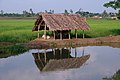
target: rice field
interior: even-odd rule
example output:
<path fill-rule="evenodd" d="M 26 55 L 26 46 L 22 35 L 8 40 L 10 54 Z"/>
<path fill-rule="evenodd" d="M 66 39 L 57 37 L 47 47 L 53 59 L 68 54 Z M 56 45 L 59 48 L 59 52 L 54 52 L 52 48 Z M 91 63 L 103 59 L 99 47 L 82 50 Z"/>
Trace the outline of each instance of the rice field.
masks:
<path fill-rule="evenodd" d="M 30 41 L 31 40 L 35 39 L 37 36 L 37 32 L 32 32 L 32 29 L 34 25 L 35 19 L 23 20 L 25 19 L 3 19 L 5 20 L 0 20 L 0 42 L 5 42 L 20 43 L 25 43 Z M 120 20 L 112 20 L 96 19 L 97 20 L 93 19 L 88 19 L 87 22 L 90 26 L 92 28 L 88 31 L 85 31 L 85 37 L 89 37 L 93 38 L 98 37 L 102 37 L 112 35 L 120 35 Z M 80 37 L 82 36 L 82 32 L 80 29 L 78 32 L 78 36 Z M 71 30 L 71 34 L 74 38 L 75 34 L 74 29 L 72 32 Z M 47 34 L 51 35 L 52 34 L 48 32 Z M 43 34 L 43 31 L 41 31 L 41 34 Z"/>

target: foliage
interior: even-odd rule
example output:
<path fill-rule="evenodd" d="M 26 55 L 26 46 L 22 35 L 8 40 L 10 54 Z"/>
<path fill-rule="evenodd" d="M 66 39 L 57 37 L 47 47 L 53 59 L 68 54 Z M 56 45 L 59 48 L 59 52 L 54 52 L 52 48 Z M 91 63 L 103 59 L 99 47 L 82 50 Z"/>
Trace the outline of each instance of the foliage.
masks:
<path fill-rule="evenodd" d="M 115 9 L 116 11 L 116 9 L 120 9 L 120 0 L 115 0 L 113 1 L 109 1 L 109 2 L 104 4 L 103 6 L 109 8 L 107 7 L 111 7 Z M 120 10 L 118 10 L 118 15 L 120 18 Z"/>
<path fill-rule="evenodd" d="M 105 9 L 101 15 L 104 19 L 105 18 L 109 17 L 108 13 L 106 11 Z"/>
<path fill-rule="evenodd" d="M 69 14 L 69 12 L 65 9 L 64 13 L 67 14 Z"/>
<path fill-rule="evenodd" d="M 108 77 L 102 79 L 105 80 L 120 80 L 120 70 L 118 70 L 113 76 L 108 78 Z"/>
<path fill-rule="evenodd" d="M 21 54 L 29 49 L 20 44 L 15 44 L 17 45 L 4 46 L 0 47 L 0 58 L 6 58 L 11 56 L 15 56 Z"/>
<path fill-rule="evenodd" d="M 120 0 L 115 0 L 113 1 L 109 1 L 109 3 L 105 3 L 104 6 L 108 8 L 109 7 L 111 7 L 115 9 L 120 9 Z"/>

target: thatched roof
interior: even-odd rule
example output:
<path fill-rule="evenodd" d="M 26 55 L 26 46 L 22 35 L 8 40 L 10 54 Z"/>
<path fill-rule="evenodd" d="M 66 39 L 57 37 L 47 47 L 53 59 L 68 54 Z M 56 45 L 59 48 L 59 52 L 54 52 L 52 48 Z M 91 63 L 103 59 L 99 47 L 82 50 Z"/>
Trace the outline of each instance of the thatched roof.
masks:
<path fill-rule="evenodd" d="M 66 69 L 75 68 L 79 68 L 81 65 L 82 67 L 82 63 L 83 65 L 90 57 L 90 55 L 87 55 L 75 58 L 68 58 L 54 59 L 49 59 L 49 62 L 48 60 L 46 64 L 44 61 L 45 59 L 38 58 L 40 59 L 37 58 L 37 57 L 39 54 L 34 53 L 33 56 L 36 64 L 40 71 L 53 71 L 61 69 Z"/>
<path fill-rule="evenodd" d="M 47 66 L 46 64 L 42 71 L 51 71 L 63 69 L 64 70 L 65 69 L 78 68 L 80 67 L 89 59 L 90 55 L 85 55 L 87 56 L 83 56 L 75 58 L 71 58 L 56 60 L 50 60 L 47 64 Z"/>
<path fill-rule="evenodd" d="M 44 30 L 45 25 L 46 25 L 48 30 L 53 31 L 54 31 L 61 30 L 59 31 L 68 30 L 75 30 L 75 29 L 79 30 L 77 29 L 82 30 L 89 30 L 90 27 L 89 26 L 85 21 L 84 17 L 83 19 L 79 14 L 49 14 L 46 13 L 39 15 L 38 19 L 36 21 L 32 30 L 33 31 L 38 31 L 38 28 L 40 29 L 39 30 Z M 39 26 L 41 27 L 37 27 Z"/>

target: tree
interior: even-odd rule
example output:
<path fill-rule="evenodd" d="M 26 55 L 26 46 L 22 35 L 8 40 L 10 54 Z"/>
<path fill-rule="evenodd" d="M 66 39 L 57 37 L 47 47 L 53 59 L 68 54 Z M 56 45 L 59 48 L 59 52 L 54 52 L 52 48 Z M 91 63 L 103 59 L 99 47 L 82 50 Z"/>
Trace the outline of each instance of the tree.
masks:
<path fill-rule="evenodd" d="M 73 10 L 71 9 L 70 8 L 70 13 L 73 14 Z"/>
<path fill-rule="evenodd" d="M 107 12 L 106 11 L 105 9 L 101 15 L 103 18 L 107 18 L 109 16 Z"/>
<path fill-rule="evenodd" d="M 67 14 L 69 14 L 67 10 L 65 9 L 64 13 Z"/>
<path fill-rule="evenodd" d="M 4 16 L 4 11 L 2 9 L 0 12 L 1 16 Z"/>
<path fill-rule="evenodd" d="M 33 17 L 34 14 L 32 8 L 30 8 L 30 12 Z"/>
<path fill-rule="evenodd" d="M 118 17 L 120 17 L 120 0 L 115 0 L 113 1 L 109 1 L 109 2 L 104 4 L 103 6 L 108 8 L 109 7 L 116 9 L 114 10 L 118 9 Z"/>

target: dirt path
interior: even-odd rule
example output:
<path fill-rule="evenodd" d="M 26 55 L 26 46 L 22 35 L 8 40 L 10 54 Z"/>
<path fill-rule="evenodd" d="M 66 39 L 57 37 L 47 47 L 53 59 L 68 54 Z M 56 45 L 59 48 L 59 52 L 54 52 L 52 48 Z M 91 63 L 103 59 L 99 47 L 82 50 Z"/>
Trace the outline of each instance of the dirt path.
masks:
<path fill-rule="evenodd" d="M 46 40 L 37 38 L 38 39 L 33 40 L 26 44 L 27 47 L 32 48 L 46 48 L 61 47 L 68 47 L 72 46 L 70 47 L 78 46 L 82 46 L 93 45 L 106 44 L 110 43 L 108 44 L 113 44 L 117 43 L 119 47 L 120 41 L 120 35 L 117 36 L 112 36 L 106 37 L 92 38 L 88 38 L 80 39 L 82 38 L 76 39 L 69 39 L 71 40 L 67 39 L 59 40 L 60 39 L 55 40 L 51 39 Z"/>

